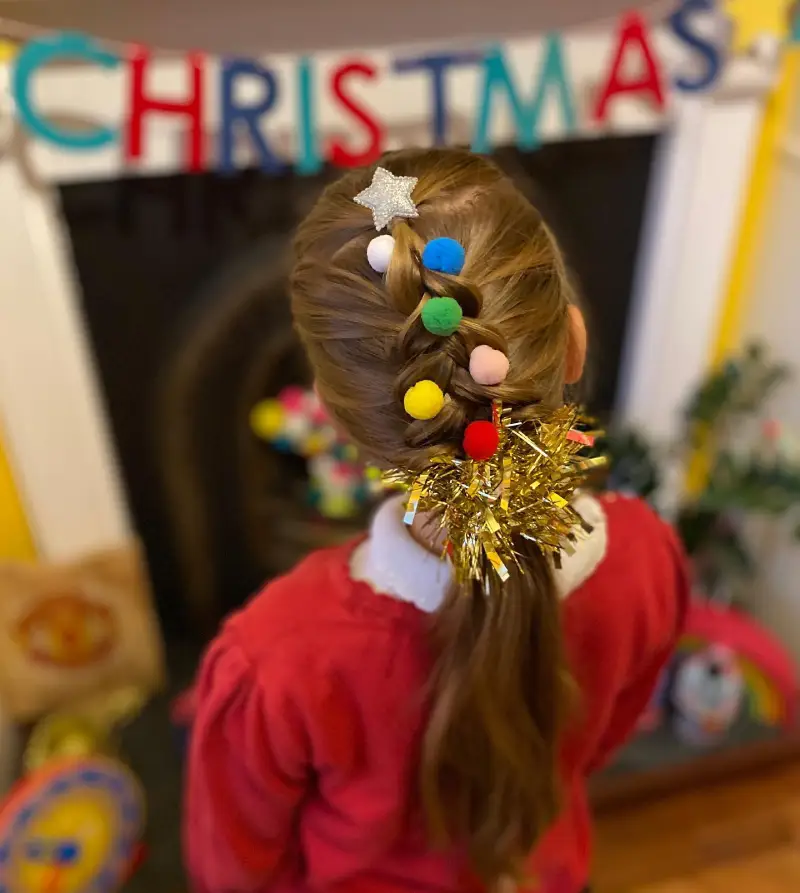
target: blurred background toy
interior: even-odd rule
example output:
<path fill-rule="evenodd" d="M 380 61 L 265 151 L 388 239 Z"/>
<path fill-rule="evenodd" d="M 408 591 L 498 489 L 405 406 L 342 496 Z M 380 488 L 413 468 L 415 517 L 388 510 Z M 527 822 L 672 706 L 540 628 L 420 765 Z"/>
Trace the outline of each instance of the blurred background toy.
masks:
<path fill-rule="evenodd" d="M 698 599 L 691 607 L 685 634 L 680 643 L 671 700 L 676 712 L 677 722 L 676 729 L 694 743 L 704 743 L 717 740 L 727 732 L 745 710 L 751 720 L 763 726 L 787 731 L 794 727 L 800 702 L 800 685 L 795 662 L 779 641 L 759 623 L 742 611 Z"/>
<path fill-rule="evenodd" d="M 53 714 L 39 723 L 33 730 L 24 756 L 24 776 L 0 805 L 0 892 L 10 893 L 117 893 L 145 857 L 141 837 L 144 824 L 144 797 L 137 778 L 117 756 L 113 740 L 113 726 L 139 708 L 143 702 L 138 692 L 132 690 L 121 692 L 113 699 L 88 703 L 76 711 Z"/>
<path fill-rule="evenodd" d="M 674 726 L 676 734 L 688 744 L 696 746 L 708 746 L 718 742 L 724 738 L 736 720 L 741 709 L 744 693 L 744 680 L 735 654 L 727 647 L 715 644 L 688 656 L 678 665 L 672 689 L 672 701 L 674 708 Z"/>
<path fill-rule="evenodd" d="M 277 450 L 298 455 L 306 459 L 309 479 L 307 498 L 323 517 L 336 520 L 352 518 L 381 491 L 380 474 L 359 461 L 356 450 L 334 427 L 315 392 L 298 386 L 288 386 L 275 397 L 261 401 L 253 408 L 250 419 L 252 430 L 257 436 Z"/>
<path fill-rule="evenodd" d="M 800 705 L 800 685 L 795 662 L 782 644 L 755 619 L 735 608 L 696 598 L 690 606 L 685 632 L 672 662 L 662 675 L 650 703 L 637 725 L 641 734 L 653 733 L 669 720 L 675 735 L 684 743 L 694 747 L 706 747 L 722 743 L 731 733 L 734 727 L 744 721 L 765 729 L 787 732 L 795 727 Z"/>

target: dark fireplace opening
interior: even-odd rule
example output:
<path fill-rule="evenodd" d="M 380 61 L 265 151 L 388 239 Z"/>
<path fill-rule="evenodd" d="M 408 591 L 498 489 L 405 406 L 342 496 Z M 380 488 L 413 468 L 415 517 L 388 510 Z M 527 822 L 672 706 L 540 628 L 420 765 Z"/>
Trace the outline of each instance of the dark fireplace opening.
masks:
<path fill-rule="evenodd" d="M 280 453 L 255 438 L 248 423 L 252 406 L 290 384 L 309 384 L 308 371 L 291 327 L 285 281 L 290 239 L 294 229 L 334 170 L 312 178 L 290 174 L 272 178 L 247 170 L 229 178 L 208 174 L 125 179 L 65 185 L 60 193 L 79 281 L 82 303 L 133 519 L 146 550 L 157 603 L 168 635 L 182 635 L 191 630 L 207 633 L 221 615 L 238 605 L 268 577 L 283 571 L 310 549 L 351 535 L 365 520 L 326 521 L 307 503 L 305 461 Z M 590 406 L 601 414 L 611 409 L 616 392 L 642 220 L 656 137 L 641 136 L 547 145 L 531 154 L 503 148 L 496 159 L 536 200 L 566 250 L 590 318 L 595 362 Z"/>

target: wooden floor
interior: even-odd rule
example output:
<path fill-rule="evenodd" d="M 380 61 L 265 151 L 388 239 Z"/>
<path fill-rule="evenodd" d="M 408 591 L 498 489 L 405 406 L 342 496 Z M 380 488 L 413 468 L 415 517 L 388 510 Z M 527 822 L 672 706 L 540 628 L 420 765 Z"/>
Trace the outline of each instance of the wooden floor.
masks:
<path fill-rule="evenodd" d="M 800 763 L 793 763 L 738 783 L 680 793 L 642 807 L 619 809 L 598 816 L 596 866 L 592 893 L 769 893 L 800 893 Z"/>

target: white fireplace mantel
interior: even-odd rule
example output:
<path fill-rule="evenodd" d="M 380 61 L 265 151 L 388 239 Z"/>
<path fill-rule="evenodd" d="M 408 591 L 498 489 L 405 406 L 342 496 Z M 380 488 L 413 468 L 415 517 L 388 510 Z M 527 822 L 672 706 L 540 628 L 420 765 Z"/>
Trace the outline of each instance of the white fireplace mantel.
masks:
<path fill-rule="evenodd" d="M 4 273 L 0 299 L 0 414 L 8 451 L 41 555 L 55 560 L 119 542 L 130 534 L 132 525 L 80 306 L 79 287 L 71 262 L 67 231 L 59 213 L 58 194 L 52 184 L 64 180 L 115 175 L 123 169 L 121 160 L 107 155 L 77 160 L 40 145 L 29 156 L 41 163 L 32 176 L 10 155 L 0 158 L 0 269 Z M 667 127 L 656 159 L 637 274 L 634 304 L 618 408 L 619 415 L 666 439 L 676 431 L 685 395 L 705 369 L 712 340 L 769 81 L 760 68 L 744 63 L 732 67 L 721 90 L 702 96 L 676 98 L 667 125 L 623 100 L 620 113 L 629 132 L 646 132 Z M 92 108 L 111 115 L 120 108 L 116 88 L 80 72 L 50 83 L 57 107 L 63 96 L 92 97 Z M 176 145 L 169 132 L 154 133 L 153 161 L 146 171 L 176 168 L 165 152 Z M 168 85 L 174 82 L 175 68 L 160 74 Z"/>

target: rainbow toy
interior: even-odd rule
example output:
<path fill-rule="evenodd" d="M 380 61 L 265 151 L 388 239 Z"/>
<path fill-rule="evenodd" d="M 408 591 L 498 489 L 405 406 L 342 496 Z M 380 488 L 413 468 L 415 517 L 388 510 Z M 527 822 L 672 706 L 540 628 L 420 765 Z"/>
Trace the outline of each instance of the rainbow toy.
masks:
<path fill-rule="evenodd" d="M 703 650 L 694 652 L 680 660 L 672 682 L 671 701 L 673 709 L 673 728 L 678 737 L 691 746 L 711 746 L 724 739 L 741 715 L 745 694 L 745 685 L 740 665 L 736 655 L 728 648 L 717 643 Z"/>
<path fill-rule="evenodd" d="M 685 659 L 716 646 L 725 648 L 734 655 L 744 683 L 745 700 L 751 720 L 770 727 L 792 729 L 797 721 L 797 709 L 800 702 L 800 687 L 795 663 L 778 640 L 749 616 L 737 610 L 702 601 L 695 601 L 690 608 L 686 630 L 678 649 L 678 659 Z"/>

